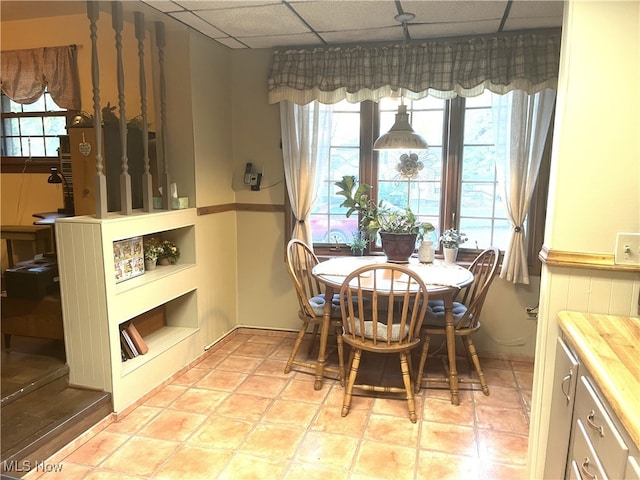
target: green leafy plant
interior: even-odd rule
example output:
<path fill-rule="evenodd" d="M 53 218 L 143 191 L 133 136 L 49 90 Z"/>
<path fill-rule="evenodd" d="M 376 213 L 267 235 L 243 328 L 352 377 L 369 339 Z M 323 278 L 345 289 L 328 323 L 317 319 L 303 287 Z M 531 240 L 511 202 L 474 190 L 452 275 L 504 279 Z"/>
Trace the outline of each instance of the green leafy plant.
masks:
<path fill-rule="evenodd" d="M 177 260 L 180 256 L 180 251 L 176 244 L 168 240 L 163 240 L 160 244 L 162 251 L 161 256 L 160 254 L 159 259 L 166 258 L 172 263 L 176 263 Z"/>
<path fill-rule="evenodd" d="M 365 233 L 359 230 L 354 233 L 352 239 L 347 244 L 351 249 L 353 253 L 362 252 L 366 248 L 369 241 Z"/>
<path fill-rule="evenodd" d="M 165 252 L 163 248 L 158 240 L 152 237 L 144 241 L 143 246 L 144 256 L 144 260 L 155 261 Z"/>
<path fill-rule="evenodd" d="M 362 183 L 356 186 L 355 176 L 343 176 L 342 180 L 334 183 L 340 190 L 336 193 L 346 198 L 340 206 L 348 208 L 345 216 L 350 217 L 355 211 L 361 215 L 360 224 L 361 229 L 370 239 L 374 240 L 378 232 L 409 234 L 418 234 L 422 239 L 426 233 L 436 230 L 430 222 L 420 222 L 408 206 L 403 211 L 383 201 L 376 204 L 369 196 L 369 191 L 373 188 L 369 185 Z"/>
<path fill-rule="evenodd" d="M 445 231 L 444 231 L 440 238 L 440 242 L 441 241 L 444 248 L 457 248 L 468 240 L 466 234 L 459 232 L 455 228 L 451 228 Z"/>

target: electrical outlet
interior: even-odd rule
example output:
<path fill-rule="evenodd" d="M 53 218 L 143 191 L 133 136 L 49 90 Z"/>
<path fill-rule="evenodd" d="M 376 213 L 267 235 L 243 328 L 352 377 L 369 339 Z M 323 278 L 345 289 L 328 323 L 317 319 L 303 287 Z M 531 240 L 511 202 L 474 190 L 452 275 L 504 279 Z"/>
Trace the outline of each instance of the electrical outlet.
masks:
<path fill-rule="evenodd" d="M 640 233 L 617 233 L 615 252 L 614 256 L 616 264 L 627 265 L 640 265 Z"/>

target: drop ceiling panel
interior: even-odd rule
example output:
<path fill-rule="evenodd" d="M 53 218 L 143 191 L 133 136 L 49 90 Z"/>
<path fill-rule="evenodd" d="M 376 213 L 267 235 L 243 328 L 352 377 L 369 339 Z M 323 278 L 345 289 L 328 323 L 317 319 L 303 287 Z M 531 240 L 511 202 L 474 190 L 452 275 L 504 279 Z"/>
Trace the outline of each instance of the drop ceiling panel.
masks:
<path fill-rule="evenodd" d="M 183 11 L 181 12 L 169 13 L 169 15 L 211 38 L 216 39 L 229 36 L 193 13 L 188 11 Z"/>
<path fill-rule="evenodd" d="M 198 11 L 198 15 L 224 32 L 232 36 L 237 37 L 306 33 L 310 31 L 308 27 L 286 6 L 282 4 L 248 7 Z"/>
<path fill-rule="evenodd" d="M 453 22 L 449 23 L 443 23 L 428 25 L 410 25 L 409 30 L 410 39 L 414 40 L 443 37 L 460 36 L 462 31 L 466 35 L 480 35 L 494 33 L 498 30 L 500 20 L 486 20 L 473 22 L 474 24 Z"/>
<path fill-rule="evenodd" d="M 319 35 L 329 44 L 347 44 L 372 42 L 403 41 L 403 32 L 400 26 L 394 27 L 390 27 L 374 29 L 331 32 L 323 32 Z"/>
<path fill-rule="evenodd" d="M 503 16 L 507 1 L 402 1 L 401 4 L 404 11 L 416 14 L 415 19 L 408 24 L 429 23 L 427 24 L 440 23 L 452 23 L 465 24 L 468 22 L 473 22 L 487 20 L 498 20 L 498 24 Z"/>
<path fill-rule="evenodd" d="M 394 2 L 385 1 L 349 1 L 333 2 L 329 9 L 325 2 L 306 1 L 308 2 L 290 2 L 291 7 L 315 30 L 322 32 L 348 30 L 361 30 L 398 25 L 398 22 L 393 19 L 397 12 Z"/>
<path fill-rule="evenodd" d="M 241 37 L 238 39 L 250 48 L 270 48 L 279 47 L 294 48 L 297 46 L 303 47 L 305 46 L 318 45 L 319 41 L 318 37 L 314 34 L 310 33 L 305 34 L 270 36 L 263 36 Z"/>

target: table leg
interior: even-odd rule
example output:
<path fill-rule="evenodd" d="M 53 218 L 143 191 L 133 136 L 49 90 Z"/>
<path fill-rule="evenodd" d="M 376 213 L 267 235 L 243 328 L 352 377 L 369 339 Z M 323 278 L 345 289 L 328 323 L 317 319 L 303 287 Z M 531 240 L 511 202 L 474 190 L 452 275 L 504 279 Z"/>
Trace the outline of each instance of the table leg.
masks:
<path fill-rule="evenodd" d="M 326 357 L 326 350 L 328 339 L 329 329 L 331 321 L 332 302 L 333 294 L 333 288 L 327 286 L 325 293 L 325 303 L 323 319 L 320 331 L 320 341 L 318 357 L 317 361 L 315 378 L 314 389 L 319 391 L 322 387 L 324 370 Z"/>
<path fill-rule="evenodd" d="M 449 368 L 449 381 L 451 393 L 451 403 L 454 405 L 459 405 L 459 390 L 458 375 L 456 363 L 455 338 L 453 311 L 453 295 L 448 294 L 443 297 L 445 312 L 445 326 L 447 349 Z"/>

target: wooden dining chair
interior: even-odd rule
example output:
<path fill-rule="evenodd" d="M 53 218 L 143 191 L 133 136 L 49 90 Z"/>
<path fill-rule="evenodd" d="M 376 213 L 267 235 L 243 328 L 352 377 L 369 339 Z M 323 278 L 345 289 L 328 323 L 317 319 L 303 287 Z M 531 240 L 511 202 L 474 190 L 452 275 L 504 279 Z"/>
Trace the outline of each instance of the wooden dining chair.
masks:
<path fill-rule="evenodd" d="M 417 273 L 399 264 L 384 263 L 368 265 L 357 269 L 344 279 L 340 292 L 340 301 L 344 342 L 351 347 L 348 364 L 349 370 L 341 415 L 346 416 L 350 409 L 354 388 L 364 392 L 383 393 L 405 393 L 411 422 L 417 421 L 411 375 L 411 364 L 410 351 L 420 345 L 419 332 L 426 313 L 428 294 L 426 286 Z M 356 383 L 363 351 L 379 354 L 395 354 L 399 355 L 403 386 Z"/>
<path fill-rule="evenodd" d="M 474 275 L 474 281 L 459 293 L 453 303 L 454 331 L 456 337 L 461 336 L 470 369 L 474 369 L 479 378 L 459 378 L 459 383 L 480 384 L 484 394 L 489 396 L 489 391 L 471 335 L 481 328 L 480 315 L 486 297 L 495 275 L 499 261 L 499 251 L 497 247 L 490 247 L 479 254 L 468 268 Z M 426 317 L 421 331 L 422 347 L 415 387 L 415 391 L 419 392 L 423 383 L 432 382 L 450 382 L 447 377 L 435 377 L 423 376 L 428 354 L 431 336 L 436 335 L 446 336 L 445 325 L 445 309 L 443 300 L 430 300 L 428 304 Z M 446 348 L 455 348 L 455 343 L 451 342 Z"/>
<path fill-rule="evenodd" d="M 298 316 L 302 323 L 291 352 L 286 364 L 284 372 L 289 373 L 294 365 L 312 370 L 320 378 L 326 373 L 338 374 L 341 384 L 344 384 L 344 359 L 342 337 L 342 330 L 338 296 L 330 299 L 332 312 L 329 326 L 334 328 L 337 340 L 338 360 L 338 368 L 326 365 L 327 347 L 326 342 L 320 342 L 318 355 L 315 359 L 311 357 L 318 331 L 324 321 L 325 297 L 321 283 L 312 274 L 312 270 L 319 262 L 317 257 L 305 242 L 298 239 L 292 239 L 287 245 L 287 268 L 295 288 L 299 305 Z M 310 343 L 306 358 L 297 358 L 299 350 L 307 333 L 311 335 Z M 318 389 L 322 386 L 316 384 L 314 388 Z"/>

